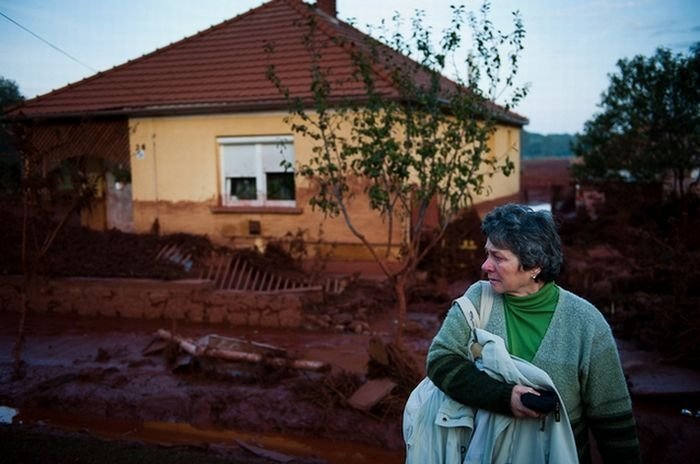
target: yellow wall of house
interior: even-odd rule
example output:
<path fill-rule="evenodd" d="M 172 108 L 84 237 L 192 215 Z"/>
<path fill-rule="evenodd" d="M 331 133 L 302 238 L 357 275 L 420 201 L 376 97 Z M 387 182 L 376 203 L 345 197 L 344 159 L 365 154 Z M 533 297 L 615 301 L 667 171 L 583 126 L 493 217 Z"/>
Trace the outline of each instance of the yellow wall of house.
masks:
<path fill-rule="evenodd" d="M 519 193 L 520 189 L 521 158 L 520 153 L 520 129 L 515 127 L 499 125 L 494 136 L 489 142 L 489 156 L 495 157 L 502 162 L 508 157 L 514 163 L 515 168 L 509 176 L 499 173 L 486 180 L 488 187 L 481 195 L 474 195 L 473 200 L 475 205 L 496 200 L 500 198 L 511 198 Z"/>
<path fill-rule="evenodd" d="M 296 208 L 287 212 L 258 210 L 242 212 L 230 210 L 220 211 L 220 170 L 218 137 L 288 135 L 293 135 L 296 162 L 307 162 L 312 152 L 312 141 L 292 133 L 281 112 L 224 115 L 136 118 L 130 120 L 130 138 L 134 228 L 135 232 L 148 232 L 157 217 L 160 233 L 182 232 L 207 235 L 215 242 L 231 246 L 245 246 L 304 230 L 306 239 L 310 241 L 321 239 L 326 242 L 342 244 L 334 249 L 334 254 L 340 257 L 367 257 L 358 239 L 353 236 L 341 218 L 325 219 L 321 213 L 312 210 L 308 203 L 311 193 L 308 183 L 303 178 L 296 177 Z M 373 243 L 386 243 L 386 228 L 374 226 L 379 220 L 366 201 L 355 199 L 350 206 L 357 221 L 356 226 Z M 501 156 L 508 152 L 516 155 L 511 157 L 519 166 L 519 156 L 511 147 L 519 138 L 519 128 L 500 128 L 492 142 L 494 155 Z M 509 177 L 497 176 L 493 178 L 490 200 L 517 193 L 519 188 L 519 170 Z M 250 221 L 260 221 L 260 235 L 249 234 Z M 392 243 L 397 243 L 402 231 L 397 226 Z M 144 156 L 135 156 L 140 151 Z"/>
<path fill-rule="evenodd" d="M 130 135 L 134 222 L 134 229 L 139 232 L 148 232 L 157 218 L 161 233 L 183 232 L 207 235 L 217 243 L 246 246 L 258 242 L 260 238 L 280 237 L 304 229 L 309 240 L 317 240 L 321 234 L 325 241 L 359 243 L 350 233 L 342 219 L 327 219 L 308 205 L 309 187 L 305 180 L 297 177 L 297 208 L 287 213 L 280 212 L 268 213 L 263 209 L 258 212 L 212 211 L 220 205 L 220 170 L 218 137 L 243 136 L 292 135 L 283 113 L 263 114 L 148 118 L 131 119 L 130 124 Z M 367 203 L 357 200 L 351 205 L 358 214 L 358 228 L 364 231 L 371 243 L 385 243 L 385 232 L 375 227 L 366 227 L 375 219 Z M 296 161 L 307 161 L 311 153 L 311 143 L 298 135 L 294 135 Z M 249 221 L 259 221 L 261 225 L 261 236 L 249 235 Z M 142 157 L 136 156 L 138 148 L 143 153 Z"/>

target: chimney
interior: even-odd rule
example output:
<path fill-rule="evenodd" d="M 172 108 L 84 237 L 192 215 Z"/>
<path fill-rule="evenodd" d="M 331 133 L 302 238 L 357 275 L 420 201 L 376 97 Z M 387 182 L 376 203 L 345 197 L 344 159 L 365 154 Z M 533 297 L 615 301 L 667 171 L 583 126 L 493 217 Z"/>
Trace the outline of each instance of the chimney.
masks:
<path fill-rule="evenodd" d="M 316 3 L 317 8 L 330 16 L 335 18 L 337 15 L 337 11 L 336 0 L 317 0 Z"/>

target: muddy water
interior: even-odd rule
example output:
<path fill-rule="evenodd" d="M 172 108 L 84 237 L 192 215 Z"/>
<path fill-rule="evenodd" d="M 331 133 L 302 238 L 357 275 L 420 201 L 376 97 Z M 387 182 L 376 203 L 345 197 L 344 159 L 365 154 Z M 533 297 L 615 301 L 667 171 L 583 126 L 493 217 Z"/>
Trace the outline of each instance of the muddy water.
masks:
<path fill-rule="evenodd" d="M 396 464 L 403 463 L 403 452 L 392 452 L 358 443 L 321 440 L 313 437 L 265 433 L 256 433 L 226 429 L 200 428 L 184 423 L 107 419 L 41 409 L 30 409 L 26 408 L 16 412 L 12 421 L 16 424 L 42 424 L 68 431 L 86 431 L 95 436 L 107 439 L 131 440 L 160 445 L 207 444 L 236 447 L 241 443 L 266 450 L 300 458 L 312 458 L 324 460 L 330 464 L 362 463 L 373 463 Z"/>

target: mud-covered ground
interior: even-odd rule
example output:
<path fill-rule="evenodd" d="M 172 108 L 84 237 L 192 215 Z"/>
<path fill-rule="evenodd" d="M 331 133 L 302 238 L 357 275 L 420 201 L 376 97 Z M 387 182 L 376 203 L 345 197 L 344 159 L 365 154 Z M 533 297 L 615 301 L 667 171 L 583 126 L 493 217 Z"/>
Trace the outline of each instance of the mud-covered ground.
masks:
<path fill-rule="evenodd" d="M 76 445 L 75 456 L 95 446 L 94 436 L 133 453 L 144 453 L 154 447 L 166 455 L 146 462 L 176 462 L 174 455 L 193 453 L 207 459 L 224 458 L 232 462 L 279 462 L 284 457 L 298 462 L 361 463 L 400 463 L 403 459 L 398 398 L 389 397 L 367 413 L 348 406 L 347 399 L 364 380 L 367 370 L 369 335 L 302 331 L 298 332 L 225 328 L 198 324 L 180 324 L 176 332 L 193 340 L 210 333 L 258 341 L 284 348 L 295 357 L 328 362 L 334 369 L 324 374 L 227 363 L 217 366 L 193 365 L 188 356 L 171 357 L 164 353 L 144 354 L 144 348 L 152 346 L 157 328 L 164 328 L 160 321 L 142 322 L 104 318 L 84 318 L 77 320 L 64 316 L 29 317 L 24 354 L 24 378 L 13 380 L 11 351 L 16 338 L 17 314 L 0 314 L 0 405 L 13 407 L 18 414 L 11 425 L 0 425 L 0 448 L 16 448 L 9 443 L 28 433 L 61 437 L 65 440 L 45 442 Z M 692 462 L 700 450 L 700 418 L 681 415 L 681 409 L 700 410 L 699 379 L 696 372 L 668 368 L 656 354 L 645 358 L 627 341 L 622 354 L 634 396 L 635 411 L 646 462 Z M 412 330 L 406 343 L 420 358 L 441 317 L 437 305 L 426 305 L 411 312 Z M 372 322 L 372 333 L 388 339 L 392 321 L 379 318 Z M 269 450 L 282 454 L 273 458 L 266 455 Z M 62 462 L 86 462 L 77 458 Z"/>
<path fill-rule="evenodd" d="M 402 462 L 403 444 L 401 440 L 398 399 L 391 396 L 370 411 L 364 412 L 349 406 L 347 400 L 366 378 L 370 334 L 240 329 L 196 324 L 180 324 L 175 330 L 179 335 L 195 340 L 210 333 L 271 344 L 287 350 L 291 357 L 328 363 L 332 370 L 322 373 L 289 369 L 266 368 L 256 364 L 206 362 L 198 363 L 186 356 L 158 352 L 149 355 L 142 352 L 159 339 L 154 335 L 158 328 L 174 329 L 159 322 L 83 318 L 78 320 L 62 316 L 29 317 L 24 353 L 23 379 L 13 380 L 11 352 L 16 338 L 17 314 L 3 313 L 0 318 L 0 405 L 15 407 L 19 413 L 13 423 L 52 425 L 65 430 L 79 430 L 114 439 L 173 445 L 186 443 L 205 448 L 218 455 L 242 457 L 255 455 L 245 445 L 262 447 L 297 457 L 297 461 L 392 463 Z M 420 354 L 427 348 L 421 327 L 433 332 L 437 318 L 435 313 L 414 317 L 414 331 L 421 336 L 408 336 L 407 345 Z M 390 320 L 375 320 L 371 335 L 389 339 Z"/>
<path fill-rule="evenodd" d="M 0 313 L 0 408 L 0 418 L 14 415 L 14 425 L 0 425 L 0 451 L 11 448 L 24 432 L 30 455 L 35 432 L 65 438 L 58 442 L 85 449 L 85 441 L 97 435 L 130 450 L 134 443 L 156 445 L 158 450 L 175 454 L 144 462 L 178 462 L 175 455 L 185 451 L 198 453 L 201 459 L 229 458 L 234 462 L 284 462 L 293 456 L 295 462 L 391 463 L 404 461 L 399 419 L 404 396 L 393 392 L 366 413 L 350 406 L 347 399 L 369 378 L 368 349 L 372 335 L 388 343 L 394 330 L 391 290 L 368 282 L 349 288 L 342 298 L 327 301 L 316 310 L 329 321 L 342 320 L 346 313 L 368 325 L 363 333 L 335 331 L 332 324 L 295 331 L 258 330 L 197 324 L 115 319 L 76 319 L 64 316 L 30 316 L 27 322 L 22 379 L 13 378 L 12 353 L 19 321 L 15 313 Z M 645 462 L 696 462 L 700 450 L 700 384 L 697 352 L 700 348 L 700 210 L 697 199 L 682 204 L 650 201 L 649 192 L 609 189 L 606 205 L 595 205 L 595 219 L 586 210 L 575 214 L 571 187 L 543 177 L 554 170 L 524 168 L 529 202 L 552 201 L 560 223 L 567 265 L 558 283 L 594 302 L 610 322 L 620 342 L 621 354 L 632 393 Z M 68 228 L 40 270 L 51 275 L 100 275 L 178 278 L 182 268 L 156 258 L 159 249 L 172 242 L 197 254 L 206 254 L 211 246 L 201 237 L 132 236 L 114 231 L 102 234 Z M 445 249 L 432 252 L 410 292 L 406 344 L 419 366 L 451 298 L 458 295 L 478 274 L 482 255 L 477 217 L 466 215 L 447 232 Z M 333 368 L 323 373 L 246 365 L 196 362 L 171 350 L 144 354 L 160 327 L 194 340 L 211 333 L 271 344 L 285 349 L 293 357 L 327 362 Z M 0 273 L 19 272 L 18 223 L 3 209 L 0 232 Z M 259 266 L 294 268 L 294 260 L 279 251 L 255 258 Z M 46 458 L 27 462 L 95 462 L 74 456 L 57 459 Z M 470 240 L 476 247 L 459 247 Z"/>

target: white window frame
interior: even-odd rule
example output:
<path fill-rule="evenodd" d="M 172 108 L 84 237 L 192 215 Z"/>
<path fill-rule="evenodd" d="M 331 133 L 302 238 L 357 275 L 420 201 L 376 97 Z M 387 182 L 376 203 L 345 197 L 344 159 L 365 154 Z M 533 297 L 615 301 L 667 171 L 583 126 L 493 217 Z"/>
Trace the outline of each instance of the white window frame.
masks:
<path fill-rule="evenodd" d="M 219 149 L 220 181 L 220 189 L 223 206 L 272 207 L 296 207 L 296 200 L 267 200 L 267 181 L 266 176 L 267 172 L 284 172 L 282 171 L 266 171 L 264 166 L 263 153 L 263 146 L 271 144 L 283 144 L 285 148 L 285 154 L 280 153 L 280 161 L 286 159 L 291 165 L 289 172 L 294 173 L 295 153 L 294 149 L 293 136 L 289 135 L 277 135 L 273 136 L 218 137 L 217 141 Z M 252 169 L 253 175 L 244 175 L 240 177 L 255 177 L 256 181 L 257 198 L 245 200 L 235 199 L 229 195 L 228 174 L 236 168 L 227 163 L 226 146 L 245 145 L 252 146 L 254 159 Z M 251 172 L 251 166 L 247 166 L 246 172 Z"/>

